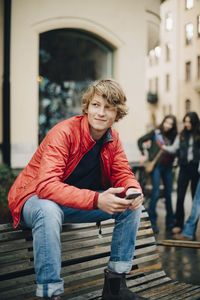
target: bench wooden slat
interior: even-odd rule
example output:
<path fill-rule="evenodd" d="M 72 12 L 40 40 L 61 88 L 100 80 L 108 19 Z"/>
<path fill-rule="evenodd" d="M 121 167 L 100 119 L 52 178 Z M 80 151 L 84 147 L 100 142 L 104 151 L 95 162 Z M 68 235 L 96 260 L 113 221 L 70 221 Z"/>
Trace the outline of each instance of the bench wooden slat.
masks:
<path fill-rule="evenodd" d="M 103 271 L 106 268 L 110 253 L 110 246 L 112 235 L 114 220 L 109 220 L 102 223 L 102 236 L 100 239 L 98 229 L 95 223 L 75 224 L 64 224 L 61 236 L 62 244 L 62 276 L 65 281 L 65 294 L 67 299 L 75 300 L 88 300 L 101 299 L 101 295 L 104 278 Z M 127 284 L 133 291 L 150 299 L 196 299 L 200 298 L 200 287 L 172 281 L 166 274 L 162 268 L 155 239 L 148 216 L 147 212 L 143 210 L 136 242 L 136 246 L 132 270 L 127 277 Z M 35 293 L 35 275 L 33 267 L 33 258 L 31 230 L 23 229 L 13 229 L 11 224 L 0 225 L 0 295 L 0 300 L 36 300 Z M 179 298 L 183 296 L 187 298 Z"/>

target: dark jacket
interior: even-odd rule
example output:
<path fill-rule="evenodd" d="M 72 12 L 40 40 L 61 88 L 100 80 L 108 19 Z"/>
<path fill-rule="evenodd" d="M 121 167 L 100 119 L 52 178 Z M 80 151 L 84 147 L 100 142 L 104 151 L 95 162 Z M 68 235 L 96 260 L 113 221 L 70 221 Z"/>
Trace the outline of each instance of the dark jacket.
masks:
<path fill-rule="evenodd" d="M 188 163 L 187 157 L 188 153 L 189 143 L 189 136 L 190 138 L 189 134 L 188 136 L 183 139 L 185 140 L 181 140 L 180 138 L 180 146 L 178 152 L 178 159 L 179 165 L 187 165 Z M 200 160 L 200 142 L 194 139 L 193 142 L 193 158 L 192 162 L 196 164 L 198 164 Z"/>
<path fill-rule="evenodd" d="M 144 148 L 143 144 L 147 141 L 151 142 L 150 143 L 150 147 L 148 148 L 147 149 L 149 158 L 149 161 L 152 161 L 159 151 L 160 149 L 156 141 L 155 135 L 155 130 L 150 131 L 150 132 L 138 139 L 138 146 L 141 152 L 145 151 L 144 150 Z M 174 154 L 170 154 L 166 152 L 163 152 L 157 162 L 157 165 L 172 165 L 175 156 Z M 168 139 L 167 138 L 167 141 L 170 145 L 172 141 Z M 156 132 L 160 134 L 160 130 L 158 129 L 157 128 Z"/>
<path fill-rule="evenodd" d="M 138 146 L 141 152 L 143 153 L 145 148 L 144 147 L 144 143 L 148 141 L 150 141 L 150 147 L 146 149 L 148 150 L 149 161 L 152 161 L 156 155 L 159 151 L 160 149 L 155 140 L 155 132 L 156 131 L 152 130 L 140 138 L 138 140 Z"/>

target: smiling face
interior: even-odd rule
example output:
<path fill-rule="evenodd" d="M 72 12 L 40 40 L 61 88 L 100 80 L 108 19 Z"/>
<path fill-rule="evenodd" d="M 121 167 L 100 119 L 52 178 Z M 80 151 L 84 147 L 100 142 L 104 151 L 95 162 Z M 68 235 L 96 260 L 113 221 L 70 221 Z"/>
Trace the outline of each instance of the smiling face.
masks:
<path fill-rule="evenodd" d="M 174 123 L 173 119 L 171 118 L 166 118 L 163 124 L 163 131 L 166 132 L 170 131 L 173 127 Z"/>
<path fill-rule="evenodd" d="M 192 126 L 191 122 L 190 117 L 187 116 L 184 121 L 184 125 L 187 131 L 188 129 L 188 131 L 192 130 Z"/>
<path fill-rule="evenodd" d="M 117 112 L 117 108 L 114 106 L 108 103 L 102 96 L 95 94 L 88 107 L 86 111 L 88 118 L 90 129 L 90 133 L 93 139 L 95 140 L 99 140 L 112 125 L 116 120 Z"/>

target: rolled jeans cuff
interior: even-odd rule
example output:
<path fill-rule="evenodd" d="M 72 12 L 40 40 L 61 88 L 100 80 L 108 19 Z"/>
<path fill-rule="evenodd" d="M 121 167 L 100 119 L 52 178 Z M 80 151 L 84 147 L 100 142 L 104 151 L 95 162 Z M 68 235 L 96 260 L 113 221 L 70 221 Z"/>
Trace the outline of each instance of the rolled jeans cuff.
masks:
<path fill-rule="evenodd" d="M 41 284 L 37 284 L 36 295 L 36 296 L 41 297 L 50 297 L 59 295 L 63 293 L 64 293 L 64 283 L 62 280 L 61 282 L 51 283 Z"/>
<path fill-rule="evenodd" d="M 116 262 L 112 261 L 109 261 L 108 264 L 108 270 L 112 272 L 121 274 L 123 273 L 127 274 L 130 273 L 130 272 L 132 268 L 132 262 L 124 261 L 120 261 Z"/>

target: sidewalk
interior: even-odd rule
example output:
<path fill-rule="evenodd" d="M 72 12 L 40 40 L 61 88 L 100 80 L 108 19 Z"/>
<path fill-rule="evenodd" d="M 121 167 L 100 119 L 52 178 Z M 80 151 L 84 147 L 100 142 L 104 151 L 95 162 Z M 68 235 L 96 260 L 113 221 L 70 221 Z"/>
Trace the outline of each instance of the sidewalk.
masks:
<path fill-rule="evenodd" d="M 162 246 L 158 246 L 159 251 L 160 255 L 163 265 L 163 267 L 168 276 L 175 280 L 182 282 L 194 284 L 200 284 L 200 249 L 180 247 Z M 156 240 L 159 242 L 166 239 L 173 239 L 173 235 L 165 232 L 165 210 L 164 199 L 160 198 L 157 205 L 158 220 L 159 234 L 156 235 Z M 190 212 L 192 202 L 191 198 L 190 193 L 187 193 L 185 200 L 185 208 L 186 220 Z M 196 241 L 200 241 L 200 221 L 199 221 L 196 234 Z M 173 192 L 173 207 L 175 212 L 176 200 L 176 192 Z"/>

